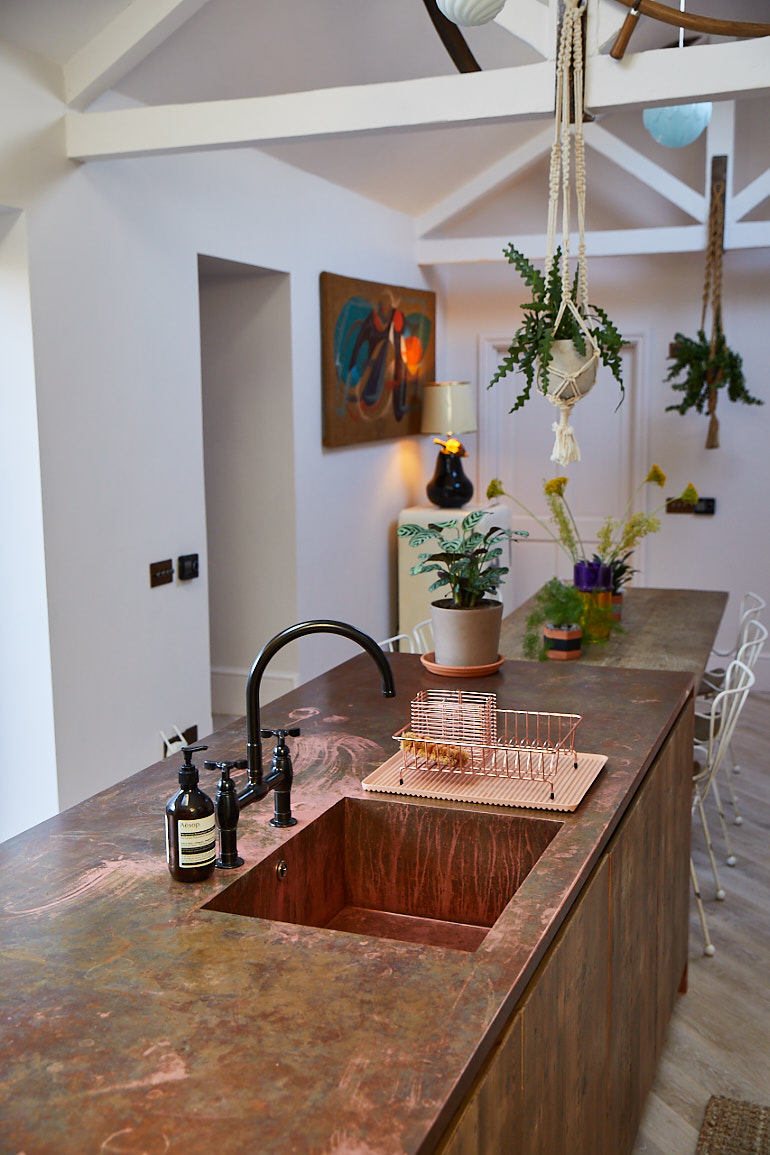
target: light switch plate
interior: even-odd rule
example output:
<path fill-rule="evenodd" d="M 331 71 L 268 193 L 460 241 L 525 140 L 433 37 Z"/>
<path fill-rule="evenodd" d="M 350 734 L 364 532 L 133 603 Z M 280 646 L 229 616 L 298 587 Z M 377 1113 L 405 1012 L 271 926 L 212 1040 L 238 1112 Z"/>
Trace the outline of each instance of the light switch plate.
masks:
<path fill-rule="evenodd" d="M 150 563 L 150 587 L 154 587 L 172 582 L 174 577 L 174 570 L 172 558 L 153 563 Z"/>

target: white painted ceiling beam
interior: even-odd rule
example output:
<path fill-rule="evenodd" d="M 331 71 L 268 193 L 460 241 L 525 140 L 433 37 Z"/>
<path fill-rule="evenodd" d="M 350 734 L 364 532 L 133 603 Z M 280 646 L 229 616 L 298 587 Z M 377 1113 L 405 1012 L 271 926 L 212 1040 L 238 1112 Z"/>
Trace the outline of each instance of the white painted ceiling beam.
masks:
<path fill-rule="evenodd" d="M 549 61 L 515 68 L 244 99 L 88 113 L 70 112 L 65 117 L 68 157 L 83 160 L 249 146 L 283 141 L 342 136 L 353 133 L 537 118 L 553 115 L 554 98 L 553 67 Z"/>
<path fill-rule="evenodd" d="M 697 221 L 704 222 L 708 215 L 708 200 L 684 182 L 596 123 L 584 125 L 585 142 L 590 148 L 600 153 L 641 182 L 654 190 L 687 213 Z"/>
<path fill-rule="evenodd" d="M 738 221 L 763 201 L 770 196 L 770 169 L 768 169 L 737 194 L 733 196 L 727 207 L 726 212 L 729 218 Z"/>
<path fill-rule="evenodd" d="M 71 107 L 84 108 L 97 97 L 110 88 L 206 4 L 208 0 L 135 0 L 63 66 L 64 98 Z"/>
<path fill-rule="evenodd" d="M 706 132 L 706 164 L 704 176 L 706 195 L 710 200 L 712 160 L 714 156 L 727 156 L 730 160 L 727 169 L 725 196 L 726 202 L 726 217 L 731 212 L 729 207 L 732 195 L 733 179 L 733 168 L 732 159 L 735 153 L 735 101 L 725 101 L 713 105 L 711 117 Z"/>
<path fill-rule="evenodd" d="M 759 96 L 770 92 L 770 50 L 766 37 L 749 40 L 695 46 L 685 49 L 669 48 L 653 50 L 627 55 L 619 62 L 608 55 L 591 56 L 587 62 L 585 105 L 593 112 L 615 109 L 714 100 L 728 100 L 743 93 Z"/>
<path fill-rule="evenodd" d="M 556 4 L 544 5 L 535 0 L 516 0 L 506 6 L 495 18 L 495 22 L 518 39 L 526 43 L 536 51 L 545 59 L 556 59 Z"/>
<path fill-rule="evenodd" d="M 91 113 L 70 112 L 66 116 L 67 155 L 73 159 L 88 160 L 244 146 L 398 129 L 533 119 L 552 115 L 554 94 L 553 64 L 545 62 L 513 68 L 246 99 Z M 617 62 L 608 56 L 591 57 L 587 67 L 586 104 L 594 111 L 700 99 L 726 99 L 743 90 L 758 95 L 770 91 L 766 40 L 703 46 L 680 51 L 673 49 L 647 51 Z"/>
<path fill-rule="evenodd" d="M 643 253 L 686 252 L 703 250 L 706 237 L 705 225 L 694 225 L 685 228 L 677 227 L 590 231 L 585 234 L 587 256 L 629 255 Z M 517 249 L 531 260 L 544 260 L 546 253 L 546 233 L 525 236 L 430 239 L 420 239 L 417 244 L 417 262 L 422 265 L 489 262 L 505 260 L 504 249 L 513 241 Z M 576 254 L 578 242 L 577 234 L 570 234 L 570 251 Z"/>
<path fill-rule="evenodd" d="M 477 202 L 520 174 L 550 152 L 554 134 L 553 126 L 549 125 L 518 148 L 489 167 L 416 219 L 415 224 L 417 235 L 422 235 L 444 225 Z"/>
<path fill-rule="evenodd" d="M 673 226 L 662 227 L 588 231 L 585 235 L 587 255 L 591 257 L 645 255 L 685 252 L 701 252 L 705 250 L 707 225 L 699 224 L 685 227 Z M 544 233 L 530 236 L 429 239 L 421 238 L 416 243 L 416 259 L 421 266 L 432 266 L 449 264 L 505 261 L 504 250 L 513 240 L 517 248 L 531 260 L 544 260 L 546 248 L 546 237 Z M 770 222 L 726 224 L 725 235 L 725 249 L 770 247 Z M 570 251 L 577 251 L 577 234 L 570 238 Z"/>
<path fill-rule="evenodd" d="M 613 43 L 625 20 L 628 11 L 622 8 L 613 0 L 599 0 L 599 3 L 588 4 L 586 19 L 586 40 L 588 53 L 592 55 L 609 46 Z"/>
<path fill-rule="evenodd" d="M 725 235 L 724 244 L 725 250 L 759 248 L 770 247 L 770 222 L 766 221 L 752 222 L 735 222 L 725 221 Z"/>

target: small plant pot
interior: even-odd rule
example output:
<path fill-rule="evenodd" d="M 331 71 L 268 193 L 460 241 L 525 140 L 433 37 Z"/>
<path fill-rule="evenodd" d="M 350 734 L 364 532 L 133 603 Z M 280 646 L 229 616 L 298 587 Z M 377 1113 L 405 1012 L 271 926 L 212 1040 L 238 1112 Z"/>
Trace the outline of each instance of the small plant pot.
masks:
<path fill-rule="evenodd" d="M 476 607 L 464 608 L 456 607 L 450 598 L 431 603 L 431 615 L 436 663 L 441 666 L 471 668 L 490 665 L 498 659 L 503 606 L 500 601 L 482 600 Z"/>
<path fill-rule="evenodd" d="M 594 385 L 597 374 L 597 360 L 589 351 L 581 355 L 571 340 L 554 340 L 552 347 L 552 358 L 549 364 L 547 373 L 549 384 L 547 393 L 558 396 L 565 401 L 576 400 L 586 395 Z M 569 378 L 569 382 L 565 385 L 565 378 Z"/>
<path fill-rule="evenodd" d="M 612 606 L 612 617 L 615 622 L 620 622 L 622 618 L 623 592 L 619 592 L 617 593 L 613 593 L 611 602 Z"/>
<path fill-rule="evenodd" d="M 579 625 L 569 625 L 564 627 L 544 626 L 543 630 L 544 644 L 546 648 L 546 655 L 549 660 L 565 661 L 576 660 L 580 658 L 583 632 Z"/>

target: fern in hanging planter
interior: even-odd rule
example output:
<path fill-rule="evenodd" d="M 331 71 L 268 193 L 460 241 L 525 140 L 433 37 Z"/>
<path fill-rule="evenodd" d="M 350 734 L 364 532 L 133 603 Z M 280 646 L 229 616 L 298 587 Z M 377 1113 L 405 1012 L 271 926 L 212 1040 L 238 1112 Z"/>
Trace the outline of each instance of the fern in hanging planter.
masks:
<path fill-rule="evenodd" d="M 670 366 L 665 380 L 677 391 L 684 395 L 679 403 L 667 406 L 666 410 L 685 414 L 692 408 L 699 413 L 708 412 L 710 419 L 706 448 L 718 448 L 718 422 L 715 413 L 719 389 L 725 389 L 729 400 L 750 405 L 762 405 L 763 401 L 751 395 L 746 387 L 741 356 L 728 347 L 721 325 L 721 316 L 717 313 L 715 320 L 713 341 L 708 341 L 704 328 L 698 329 L 696 341 L 679 332 L 675 334 L 669 358 Z"/>
<path fill-rule="evenodd" d="M 541 272 L 511 243 L 504 251 L 506 258 L 518 271 L 531 293 L 531 300 L 522 305 L 523 319 L 513 338 L 506 355 L 489 383 L 488 389 L 517 368 L 523 373 L 526 382 L 510 410 L 511 414 L 521 408 L 530 397 L 535 379 L 539 389 L 545 396 L 549 392 L 549 369 L 553 360 L 554 341 L 571 340 L 581 358 L 587 356 L 588 346 L 585 331 L 573 309 L 563 307 L 563 292 L 561 248 L 557 247 L 547 275 Z M 583 318 L 598 348 L 600 361 L 609 369 L 620 387 L 622 401 L 624 394 L 620 353 L 625 340 L 604 309 L 589 303 Z M 570 298 L 573 302 L 578 296 L 578 270 L 575 271 Z"/>
<path fill-rule="evenodd" d="M 514 412 L 527 402 L 536 378 L 540 390 L 560 413 L 552 427 L 555 437 L 551 460 L 563 465 L 580 460 L 580 452 L 570 420 L 574 404 L 593 387 L 599 361 L 608 366 L 623 392 L 621 357 L 622 337 L 603 309 L 588 303 L 585 233 L 585 144 L 583 130 L 583 67 L 582 18 L 586 5 L 578 0 L 567 0 L 561 25 L 557 57 L 554 135 L 550 159 L 545 274 L 540 273 L 512 243 L 503 251 L 530 288 L 531 300 L 522 307 L 524 316 L 503 361 L 490 382 L 490 387 L 516 368 L 521 370 L 526 380 L 510 411 Z M 573 280 L 569 270 L 571 175 L 573 150 L 578 234 L 577 266 Z M 556 247 L 556 224 L 561 208 L 562 244 Z"/>

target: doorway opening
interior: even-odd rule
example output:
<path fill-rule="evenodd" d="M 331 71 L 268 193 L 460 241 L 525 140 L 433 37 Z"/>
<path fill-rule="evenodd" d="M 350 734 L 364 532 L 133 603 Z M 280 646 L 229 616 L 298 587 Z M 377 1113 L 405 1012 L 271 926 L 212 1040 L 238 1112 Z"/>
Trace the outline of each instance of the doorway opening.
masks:
<path fill-rule="evenodd" d="M 246 678 L 257 652 L 276 632 L 297 620 L 294 443 L 291 355 L 291 309 L 289 273 L 199 255 L 199 281 L 204 465 L 207 525 L 212 712 L 219 719 L 244 715 Z M 296 686 L 298 672 L 291 666 L 292 646 L 283 662 L 274 661 L 261 689 L 264 703 Z"/>

